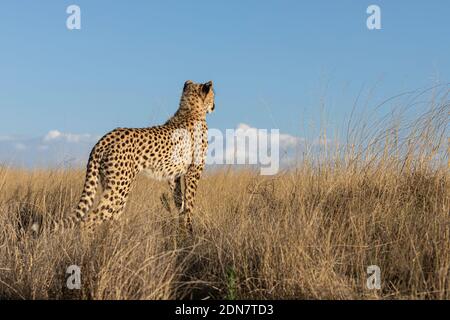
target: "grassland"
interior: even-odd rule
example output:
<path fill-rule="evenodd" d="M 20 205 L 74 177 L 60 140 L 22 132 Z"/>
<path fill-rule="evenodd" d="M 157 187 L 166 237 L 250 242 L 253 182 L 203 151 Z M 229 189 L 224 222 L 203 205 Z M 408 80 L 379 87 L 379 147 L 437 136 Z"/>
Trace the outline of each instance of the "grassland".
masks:
<path fill-rule="evenodd" d="M 103 226 L 93 238 L 83 236 L 76 230 L 54 233 L 44 232 L 37 238 L 27 231 L 33 218 L 41 215 L 44 219 L 59 219 L 75 206 L 82 189 L 84 170 L 29 170 L 0 167 L 0 299 L 179 299 L 183 298 L 264 299 L 450 299 L 450 176 L 447 161 L 448 106 L 447 101 L 426 113 L 399 139 L 398 131 L 385 127 L 370 135 L 370 143 L 358 145 L 348 143 L 318 160 L 313 156 L 304 156 L 297 166 L 270 177 L 259 176 L 257 171 L 226 169 L 207 173 L 200 184 L 194 220 L 194 236 L 183 236 L 178 231 L 178 218 L 175 210 L 168 211 L 159 199 L 169 189 L 165 184 L 140 177 L 121 221 Z M 66 268 L 73 264 L 81 266 L 81 290 L 67 290 L 66 285 Z M 381 290 L 366 289 L 366 267 L 377 264 L 381 270 Z"/>

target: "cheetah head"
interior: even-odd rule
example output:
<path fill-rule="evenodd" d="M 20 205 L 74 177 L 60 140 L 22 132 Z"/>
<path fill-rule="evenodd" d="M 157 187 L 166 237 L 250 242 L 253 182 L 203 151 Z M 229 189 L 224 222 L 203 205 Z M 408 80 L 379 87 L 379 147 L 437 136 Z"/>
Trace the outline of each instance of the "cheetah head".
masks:
<path fill-rule="evenodd" d="M 208 113 L 211 113 L 215 108 L 215 100 L 214 102 L 215 96 L 212 81 L 207 82 L 202 84 L 198 83 L 194 83 L 193 81 L 189 80 L 185 82 L 183 91 L 183 95 L 186 99 L 190 97 L 194 98 L 199 106 Z"/>

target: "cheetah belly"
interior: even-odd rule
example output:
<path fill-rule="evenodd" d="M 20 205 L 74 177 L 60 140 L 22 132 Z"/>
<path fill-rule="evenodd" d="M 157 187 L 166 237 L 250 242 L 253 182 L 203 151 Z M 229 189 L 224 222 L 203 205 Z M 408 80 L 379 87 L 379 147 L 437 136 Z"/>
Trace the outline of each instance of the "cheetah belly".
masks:
<path fill-rule="evenodd" d="M 163 172 L 159 171 L 157 171 L 150 169 L 145 169 L 141 171 L 145 174 L 143 175 L 147 176 L 149 178 L 159 180 L 157 181 L 162 181 L 167 180 L 170 178 L 166 176 L 165 176 Z"/>

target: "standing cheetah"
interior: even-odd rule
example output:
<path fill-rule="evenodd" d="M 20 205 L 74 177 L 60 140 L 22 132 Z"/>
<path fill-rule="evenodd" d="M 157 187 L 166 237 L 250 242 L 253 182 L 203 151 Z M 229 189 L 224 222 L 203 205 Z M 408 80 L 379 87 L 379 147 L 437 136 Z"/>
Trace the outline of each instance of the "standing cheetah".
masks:
<path fill-rule="evenodd" d="M 213 85 L 211 81 L 203 84 L 198 84 L 189 80 L 185 82 L 177 112 L 163 125 L 146 128 L 118 128 L 103 136 L 92 149 L 87 167 L 86 179 L 79 204 L 71 215 L 59 222 L 53 222 L 53 229 L 70 227 L 79 223 L 85 228 L 92 231 L 96 225 L 106 220 L 115 220 L 119 218 L 123 210 L 134 181 L 139 172 L 143 172 L 160 180 L 168 180 L 176 205 L 186 229 L 192 232 L 191 217 L 196 192 L 200 177 L 204 167 L 207 148 L 207 131 L 206 114 L 211 112 L 215 109 Z M 89 209 L 93 204 L 99 182 L 103 191 L 98 206 L 89 214 Z M 185 189 L 183 197 L 181 183 L 184 178 Z"/>

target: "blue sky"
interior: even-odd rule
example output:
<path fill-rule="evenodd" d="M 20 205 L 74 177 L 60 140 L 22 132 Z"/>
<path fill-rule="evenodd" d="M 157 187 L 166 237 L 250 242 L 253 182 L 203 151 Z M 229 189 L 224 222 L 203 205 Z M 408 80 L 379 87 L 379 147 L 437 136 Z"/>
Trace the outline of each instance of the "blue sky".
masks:
<path fill-rule="evenodd" d="M 405 91 L 431 86 L 438 81 L 448 83 L 450 79 L 450 2 L 446 0 L 416 1 L 366 1 L 362 0 L 320 1 L 158 1 L 48 0 L 44 1 L 2 0 L 0 6 L 0 137 L 20 137 L 29 139 L 43 137 L 51 130 L 74 134 L 100 135 L 116 127 L 141 127 L 162 122 L 176 110 L 181 89 L 185 80 L 204 81 L 213 80 L 216 88 L 216 112 L 208 118 L 210 126 L 221 129 L 234 128 L 241 122 L 257 128 L 279 128 L 281 132 L 299 136 L 309 135 L 308 128 L 318 125 L 322 113 L 321 102 L 325 102 L 325 114 L 329 126 L 341 126 L 350 112 L 354 101 L 361 90 L 367 94 L 373 88 L 373 105 L 389 97 Z M 366 9 L 372 3 L 381 7 L 382 30 L 368 30 L 366 26 Z M 82 29 L 70 31 L 66 28 L 66 7 L 72 4 L 80 5 Z"/>

